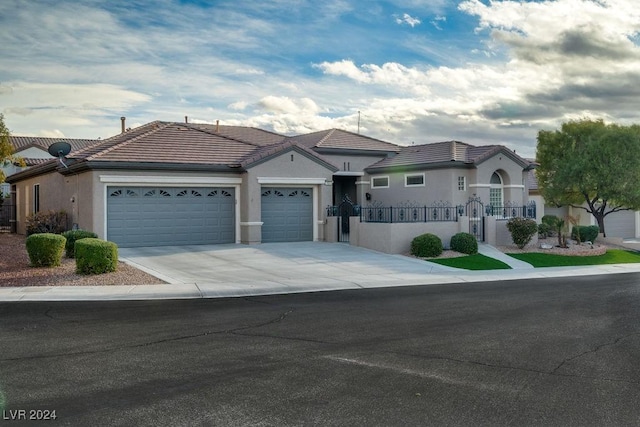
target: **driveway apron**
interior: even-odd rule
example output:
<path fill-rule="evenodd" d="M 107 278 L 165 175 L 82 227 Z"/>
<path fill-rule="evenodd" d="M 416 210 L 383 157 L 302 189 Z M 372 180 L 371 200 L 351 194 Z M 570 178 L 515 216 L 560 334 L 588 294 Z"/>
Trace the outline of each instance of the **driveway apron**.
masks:
<path fill-rule="evenodd" d="M 340 289 L 362 286 L 370 287 L 424 283 L 426 274 L 459 270 L 399 255 L 390 255 L 344 244 L 317 242 L 296 242 L 292 243 L 268 243 L 250 246 L 238 244 L 132 248 L 119 249 L 121 260 L 140 268 L 172 284 L 197 284 L 204 293 L 207 288 L 244 287 L 255 290 L 255 287 L 275 287 L 290 291 L 299 291 L 305 288 Z"/>

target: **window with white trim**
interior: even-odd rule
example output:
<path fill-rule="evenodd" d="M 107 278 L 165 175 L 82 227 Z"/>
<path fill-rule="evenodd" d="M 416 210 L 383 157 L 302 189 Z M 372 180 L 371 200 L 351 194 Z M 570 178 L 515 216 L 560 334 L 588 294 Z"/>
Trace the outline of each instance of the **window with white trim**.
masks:
<path fill-rule="evenodd" d="M 419 174 L 405 174 L 405 187 L 420 187 L 425 186 L 425 175 L 426 174 L 423 173 Z"/>
<path fill-rule="evenodd" d="M 372 177 L 371 184 L 371 188 L 389 188 L 389 176 L 380 176 L 376 177 Z"/>
<path fill-rule="evenodd" d="M 503 181 L 501 176 L 496 172 L 494 172 L 491 178 L 490 183 L 491 186 L 490 191 L 490 204 L 495 207 L 503 207 Z"/>
<path fill-rule="evenodd" d="M 459 176 L 458 179 L 458 190 L 461 191 L 466 191 L 466 177 L 464 176 Z"/>

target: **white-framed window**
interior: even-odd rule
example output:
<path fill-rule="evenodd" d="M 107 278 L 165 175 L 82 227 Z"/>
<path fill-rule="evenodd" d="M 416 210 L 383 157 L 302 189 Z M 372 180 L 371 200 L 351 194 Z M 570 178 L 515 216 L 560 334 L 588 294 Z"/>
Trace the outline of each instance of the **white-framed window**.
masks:
<path fill-rule="evenodd" d="M 40 185 L 36 183 L 33 187 L 33 213 L 38 213 L 40 210 Z"/>
<path fill-rule="evenodd" d="M 490 204 L 495 207 L 503 207 L 503 181 L 501 176 L 496 172 L 494 172 L 491 178 L 490 182 L 491 186 L 490 191 Z"/>
<path fill-rule="evenodd" d="M 371 188 L 389 188 L 389 176 L 379 176 L 375 177 L 372 177 L 371 184 Z"/>
<path fill-rule="evenodd" d="M 419 174 L 405 174 L 405 187 L 421 187 L 425 186 L 425 176 L 424 172 Z"/>
<path fill-rule="evenodd" d="M 466 177 L 464 176 L 459 176 L 458 179 L 458 190 L 461 191 L 466 191 Z"/>

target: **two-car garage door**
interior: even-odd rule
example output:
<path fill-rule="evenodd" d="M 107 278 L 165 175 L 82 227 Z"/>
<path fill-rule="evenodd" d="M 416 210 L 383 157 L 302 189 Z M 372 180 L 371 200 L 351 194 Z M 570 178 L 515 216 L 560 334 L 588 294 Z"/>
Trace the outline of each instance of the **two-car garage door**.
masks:
<path fill-rule="evenodd" d="M 107 229 L 108 239 L 124 247 L 234 243 L 235 239 L 235 197 L 233 188 L 175 187 L 126 187 L 108 187 L 107 196 Z"/>

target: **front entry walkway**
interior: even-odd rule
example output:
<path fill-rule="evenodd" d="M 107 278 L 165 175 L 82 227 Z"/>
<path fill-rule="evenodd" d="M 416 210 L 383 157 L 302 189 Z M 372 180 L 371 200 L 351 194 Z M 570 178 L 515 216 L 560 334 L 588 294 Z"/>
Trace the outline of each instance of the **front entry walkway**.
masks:
<path fill-rule="evenodd" d="M 503 262 L 508 265 L 513 269 L 533 269 L 534 267 L 530 264 L 507 255 L 494 247 L 490 245 L 482 243 L 478 245 L 478 252 L 483 255 L 496 259 Z"/>

